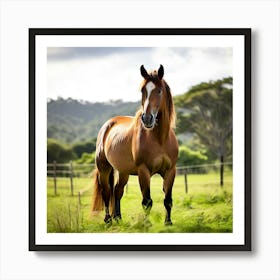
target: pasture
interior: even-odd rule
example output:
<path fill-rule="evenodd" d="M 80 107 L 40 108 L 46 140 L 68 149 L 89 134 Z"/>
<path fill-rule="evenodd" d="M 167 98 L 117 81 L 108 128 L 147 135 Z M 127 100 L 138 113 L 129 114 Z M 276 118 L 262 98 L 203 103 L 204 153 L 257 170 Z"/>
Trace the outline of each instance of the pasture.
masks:
<path fill-rule="evenodd" d="M 138 232 L 161 233 L 202 233 L 225 232 L 232 232 L 232 221 L 233 217 L 232 210 L 233 203 L 232 196 L 232 171 L 226 170 L 224 177 L 224 186 L 220 188 L 219 181 L 219 174 L 215 173 L 203 174 L 192 174 L 188 175 L 188 193 L 185 193 L 184 179 L 184 175 L 177 175 L 175 179 L 173 190 L 172 226 L 164 226 L 165 210 L 163 203 L 164 195 L 162 189 L 162 181 L 161 177 L 157 176 L 152 177 L 151 184 L 151 196 L 153 200 L 153 206 L 148 219 L 145 218 L 141 203 L 142 199 L 137 176 L 131 176 L 121 201 L 122 221 L 113 221 L 112 225 L 108 226 L 103 222 L 104 216 L 103 210 L 100 214 L 91 214 L 92 178 L 73 178 L 74 186 L 74 195 L 71 196 L 69 178 L 57 178 L 57 195 L 54 195 L 53 179 L 49 177 L 47 181 L 47 229 L 49 233 L 59 232 L 60 233 L 95 233 L 99 232 L 130 233 Z M 84 190 L 81 196 L 77 196 L 80 190 Z"/>

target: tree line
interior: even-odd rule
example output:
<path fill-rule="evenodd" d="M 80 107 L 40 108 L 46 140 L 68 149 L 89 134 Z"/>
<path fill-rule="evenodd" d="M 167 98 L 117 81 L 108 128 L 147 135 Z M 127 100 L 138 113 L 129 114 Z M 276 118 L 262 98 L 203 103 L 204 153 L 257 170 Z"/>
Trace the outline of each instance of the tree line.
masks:
<path fill-rule="evenodd" d="M 95 152 L 96 146 L 96 138 L 83 142 L 78 142 L 71 145 L 61 141 L 52 138 L 48 138 L 47 141 L 47 162 L 51 164 L 54 160 L 58 163 L 65 163 L 71 161 L 69 160 L 74 160 L 78 162 L 81 161 L 81 163 L 93 163 L 94 161 L 94 157 L 93 153 Z M 87 158 L 87 160 L 84 159 Z"/>

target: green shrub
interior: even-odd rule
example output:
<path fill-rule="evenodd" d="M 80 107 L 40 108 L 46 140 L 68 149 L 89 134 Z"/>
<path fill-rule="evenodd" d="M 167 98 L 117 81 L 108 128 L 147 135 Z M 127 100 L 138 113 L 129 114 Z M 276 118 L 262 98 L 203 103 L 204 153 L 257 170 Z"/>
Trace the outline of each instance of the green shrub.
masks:
<path fill-rule="evenodd" d="M 180 166 L 184 166 L 189 165 L 187 166 L 194 165 L 198 165 L 207 163 L 208 159 L 208 157 L 200 151 L 194 151 L 185 146 L 180 146 L 179 149 L 179 156 L 177 161 L 177 165 Z"/>
<path fill-rule="evenodd" d="M 86 164 L 95 163 L 95 152 L 91 153 L 83 153 L 81 157 L 81 159 L 80 157 L 77 161 L 76 159 L 76 163 L 81 164 Z"/>
<path fill-rule="evenodd" d="M 75 152 L 78 158 L 81 158 L 84 153 L 88 153 L 90 154 L 94 152 L 96 148 L 96 139 L 94 139 L 91 141 L 75 143 L 72 148 L 74 152 Z"/>
<path fill-rule="evenodd" d="M 64 143 L 62 143 L 57 140 L 50 138 L 48 138 L 47 141 L 47 162 L 49 163 L 53 163 L 51 162 L 55 161 L 58 163 L 63 163 L 68 162 L 71 160 L 76 159 L 76 156 L 72 149 Z"/>

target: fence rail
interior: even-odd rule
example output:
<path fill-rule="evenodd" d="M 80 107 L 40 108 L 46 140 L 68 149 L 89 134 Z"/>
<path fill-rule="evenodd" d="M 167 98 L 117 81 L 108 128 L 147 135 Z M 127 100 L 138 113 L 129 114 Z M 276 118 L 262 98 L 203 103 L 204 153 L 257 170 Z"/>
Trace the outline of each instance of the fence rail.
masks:
<path fill-rule="evenodd" d="M 212 163 L 214 164 L 206 164 L 196 165 L 182 166 L 178 166 L 176 167 L 177 171 L 180 170 L 189 169 L 203 167 L 219 167 L 221 166 L 221 163 Z M 224 162 L 223 164 L 222 162 L 223 165 L 227 165 L 231 166 L 232 164 L 232 162 Z"/>
<path fill-rule="evenodd" d="M 55 161 L 52 163 L 47 163 L 47 176 L 53 178 L 54 184 L 54 194 L 57 195 L 57 177 L 65 177 L 69 178 L 70 184 L 70 190 L 72 197 L 74 194 L 74 187 L 73 178 L 78 177 L 92 177 L 95 164 L 78 164 L 71 161 L 67 164 L 63 163 L 56 163 Z M 215 170 L 220 169 L 220 184 L 222 188 L 224 182 L 223 175 L 225 166 L 231 167 L 233 162 L 223 162 L 225 163 L 203 164 L 199 165 L 181 166 L 176 167 L 176 171 L 178 175 L 183 175 L 184 177 L 185 192 L 188 193 L 188 174 L 201 174 L 209 172 L 211 170 Z M 79 199 L 83 191 L 78 193 Z"/>

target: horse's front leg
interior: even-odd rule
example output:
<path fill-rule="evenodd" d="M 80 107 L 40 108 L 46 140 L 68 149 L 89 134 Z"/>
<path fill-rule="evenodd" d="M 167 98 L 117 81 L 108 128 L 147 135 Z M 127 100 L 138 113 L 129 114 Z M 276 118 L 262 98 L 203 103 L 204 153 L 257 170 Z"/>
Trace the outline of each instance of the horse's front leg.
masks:
<path fill-rule="evenodd" d="M 166 212 L 165 225 L 172 225 L 171 217 L 172 199 L 172 189 L 176 172 L 176 168 L 174 167 L 167 171 L 163 177 L 163 190 L 165 194 L 164 205 L 166 209 Z"/>
<path fill-rule="evenodd" d="M 145 165 L 141 165 L 138 169 L 138 178 L 142 194 L 143 199 L 142 202 L 142 206 L 144 210 L 146 215 L 148 215 L 149 214 L 152 207 L 153 202 L 150 195 L 150 180 L 151 176 L 150 172 L 146 166 Z"/>

